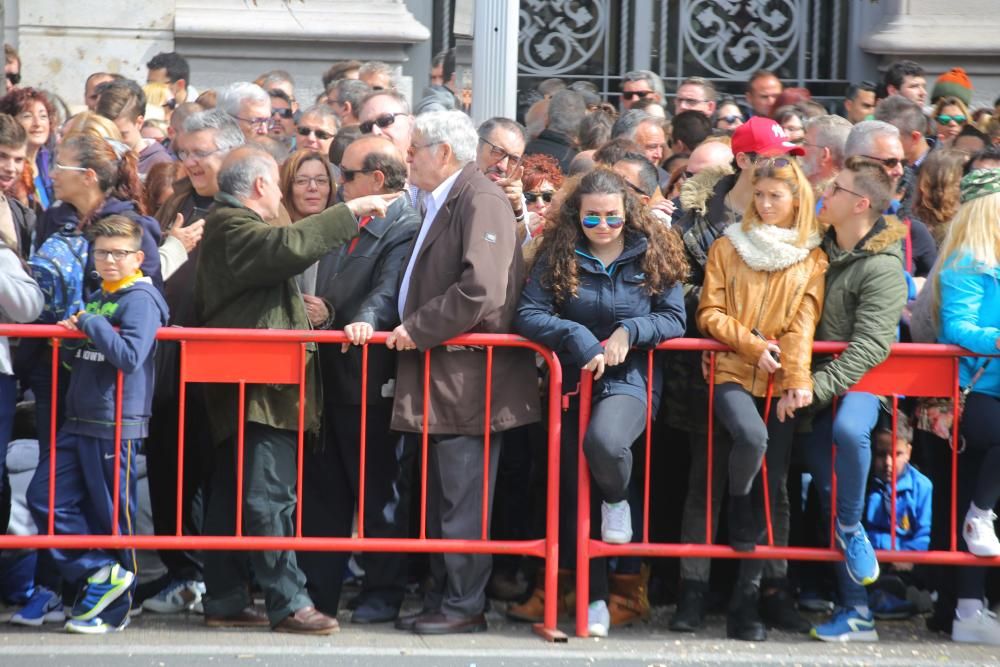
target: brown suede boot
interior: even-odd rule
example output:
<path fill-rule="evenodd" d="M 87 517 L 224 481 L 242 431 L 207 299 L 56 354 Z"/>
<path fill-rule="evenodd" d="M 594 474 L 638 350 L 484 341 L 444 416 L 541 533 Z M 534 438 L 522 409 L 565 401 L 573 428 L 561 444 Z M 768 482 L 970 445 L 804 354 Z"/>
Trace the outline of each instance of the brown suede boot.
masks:
<path fill-rule="evenodd" d="M 648 584 L 650 573 L 649 565 L 643 564 L 639 574 L 609 574 L 609 596 L 608 607 L 612 626 L 628 625 L 638 620 L 648 620 L 650 616 L 650 606 L 648 596 Z"/>
<path fill-rule="evenodd" d="M 537 574 L 535 587 L 530 598 L 523 603 L 509 606 L 506 613 L 507 617 L 516 621 L 539 623 L 543 622 L 544 618 L 545 593 L 544 588 L 544 568 Z M 574 571 L 559 569 L 558 574 L 557 600 L 556 604 L 558 616 L 565 617 L 571 610 L 571 606 L 575 601 Z"/>

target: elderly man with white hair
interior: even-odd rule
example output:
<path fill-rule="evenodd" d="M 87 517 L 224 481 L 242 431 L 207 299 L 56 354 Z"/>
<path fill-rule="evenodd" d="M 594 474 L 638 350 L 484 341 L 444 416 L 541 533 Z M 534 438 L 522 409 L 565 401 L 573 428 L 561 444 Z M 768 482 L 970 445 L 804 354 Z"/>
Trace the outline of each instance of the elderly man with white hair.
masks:
<path fill-rule="evenodd" d="M 268 93 L 258 85 L 248 82 L 236 82 L 226 87 L 219 93 L 216 106 L 237 121 L 247 141 L 251 141 L 255 135 L 266 135 L 269 131 L 271 120 L 271 99 Z"/>
<path fill-rule="evenodd" d="M 423 367 L 425 352 L 430 349 L 430 389 L 428 418 L 427 537 L 447 539 L 479 539 L 483 533 L 483 505 L 490 509 L 503 432 L 539 420 L 538 393 L 532 355 L 516 349 L 499 347 L 493 350 L 492 383 L 487 387 L 488 352 L 480 346 L 440 345 L 463 333 L 509 333 L 524 277 L 524 268 L 512 209 L 503 191 L 480 171 L 476 164 L 477 134 L 468 116 L 456 110 L 426 113 L 416 118 L 408 153 L 411 183 L 425 192 L 426 210 L 415 242 L 406 261 L 397 301 L 401 324 L 388 336 L 387 346 L 399 350 L 392 425 L 395 430 L 419 435 L 424 424 Z M 421 613 L 397 620 L 396 627 L 423 635 L 485 631 L 485 589 L 492 565 L 490 555 L 430 554 L 432 581 L 426 591 Z M 483 498 L 483 473 L 488 461 L 489 494 Z M 488 414 L 485 392 L 492 391 Z M 488 428 L 490 435 L 487 450 L 485 432 Z"/>

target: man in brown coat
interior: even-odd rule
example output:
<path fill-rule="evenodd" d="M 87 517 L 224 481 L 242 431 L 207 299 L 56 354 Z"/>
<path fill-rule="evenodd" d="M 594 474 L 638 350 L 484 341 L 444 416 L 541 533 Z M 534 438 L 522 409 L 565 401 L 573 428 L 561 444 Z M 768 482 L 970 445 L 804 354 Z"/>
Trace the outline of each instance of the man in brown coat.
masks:
<path fill-rule="evenodd" d="M 423 352 L 432 347 L 430 376 L 427 523 L 428 538 L 479 539 L 482 533 L 482 480 L 487 420 L 491 431 L 489 455 L 489 496 L 485 501 L 491 506 L 503 431 L 539 420 L 538 393 L 532 355 L 523 350 L 496 348 L 493 359 L 490 415 L 485 414 L 486 349 L 463 346 L 436 347 L 449 339 L 467 333 L 509 333 L 525 274 L 512 210 L 503 191 L 480 172 L 475 163 L 477 134 L 469 118 L 458 110 L 427 113 L 417 118 L 408 156 L 411 183 L 429 194 L 420 230 L 407 260 L 400 286 L 398 304 L 401 323 L 386 340 L 389 347 L 399 350 L 392 429 L 419 434 L 423 426 Z M 398 628 L 425 634 L 485 631 L 485 587 L 492 567 L 490 555 L 432 554 L 431 559 L 432 583 L 426 593 L 422 613 L 397 621 Z"/>

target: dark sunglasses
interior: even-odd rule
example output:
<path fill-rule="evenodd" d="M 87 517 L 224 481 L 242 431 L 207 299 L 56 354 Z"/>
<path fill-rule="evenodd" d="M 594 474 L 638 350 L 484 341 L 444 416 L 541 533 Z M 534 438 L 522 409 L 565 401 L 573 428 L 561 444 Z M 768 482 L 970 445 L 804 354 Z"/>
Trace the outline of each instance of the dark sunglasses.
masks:
<path fill-rule="evenodd" d="M 172 111 L 176 109 L 177 105 L 177 100 L 172 98 L 168 100 L 161 105 L 162 108 L 167 109 Z"/>
<path fill-rule="evenodd" d="M 586 228 L 591 229 L 598 227 L 602 221 L 606 223 L 609 228 L 616 229 L 623 226 L 625 219 L 621 216 L 610 216 L 588 215 L 583 217 L 581 221 L 583 226 Z"/>
<path fill-rule="evenodd" d="M 353 181 L 357 174 L 361 174 L 370 173 L 376 170 L 372 169 L 364 169 L 366 168 L 352 170 L 341 167 L 340 170 L 342 177 L 342 182 L 349 182 Z"/>
<path fill-rule="evenodd" d="M 362 134 L 370 134 L 373 130 L 376 124 L 379 128 L 384 129 L 394 124 L 396 117 L 408 115 L 404 112 L 397 112 L 383 114 L 374 119 L 360 123 L 359 128 Z"/>
<path fill-rule="evenodd" d="M 775 168 L 780 169 L 788 167 L 792 163 L 791 159 L 778 157 L 780 158 L 765 158 L 756 160 L 754 166 L 758 169 L 762 169 Z"/>
<path fill-rule="evenodd" d="M 963 115 L 949 115 L 944 114 L 936 116 L 936 120 L 939 124 L 946 125 L 954 121 L 957 124 L 963 124 L 967 121 L 967 117 Z"/>
<path fill-rule="evenodd" d="M 316 138 L 322 141 L 331 139 L 335 136 L 323 130 L 306 127 L 301 127 L 297 129 L 297 134 L 304 137 L 314 134 Z"/>
<path fill-rule="evenodd" d="M 640 91 L 626 91 L 621 93 L 622 99 L 630 99 L 637 98 L 641 99 L 653 93 L 653 91 L 645 90 Z"/>
<path fill-rule="evenodd" d="M 739 121 L 743 123 L 744 119 L 742 115 L 727 115 L 725 116 L 720 116 L 718 120 L 721 120 L 731 124 Z"/>
<path fill-rule="evenodd" d="M 525 200 L 528 204 L 532 204 L 540 199 L 545 203 L 549 203 L 553 200 L 554 193 L 550 191 L 544 191 L 540 192 L 525 192 L 523 193 Z"/>
<path fill-rule="evenodd" d="M 650 195 L 634 184 L 626 180 L 626 185 L 631 189 L 637 194 L 641 196 L 650 196 Z"/>
<path fill-rule="evenodd" d="M 6 79 L 13 85 L 19 84 L 21 77 L 20 73 L 10 72 L 6 72 Z"/>
<path fill-rule="evenodd" d="M 878 162 L 886 166 L 887 168 L 892 169 L 900 165 L 905 168 L 908 162 L 904 159 L 894 158 L 882 158 L 866 155 L 862 155 L 862 157 Z"/>
<path fill-rule="evenodd" d="M 283 119 L 290 119 L 294 117 L 294 112 L 289 108 L 282 109 L 273 109 L 271 113 L 272 117 L 276 115 Z"/>

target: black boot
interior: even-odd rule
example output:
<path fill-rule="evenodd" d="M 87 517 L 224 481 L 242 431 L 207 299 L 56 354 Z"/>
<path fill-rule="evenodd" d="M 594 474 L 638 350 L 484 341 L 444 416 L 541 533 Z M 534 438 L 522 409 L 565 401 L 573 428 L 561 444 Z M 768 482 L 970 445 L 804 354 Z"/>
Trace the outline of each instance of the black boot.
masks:
<path fill-rule="evenodd" d="M 753 585 L 738 581 L 731 600 L 727 617 L 727 638 L 745 641 L 760 642 L 767 640 L 766 629 L 758 614 L 759 594 L 759 589 Z"/>
<path fill-rule="evenodd" d="M 790 592 L 790 585 L 787 579 L 763 580 L 760 588 L 761 592 L 760 601 L 760 614 L 768 627 L 790 632 L 808 634 L 812 626 L 811 622 L 796 610 L 794 599 Z"/>
<path fill-rule="evenodd" d="M 759 536 L 759 529 L 753 502 L 754 493 L 743 495 L 730 494 L 728 500 L 728 530 L 730 547 L 739 552 L 754 552 Z"/>
<path fill-rule="evenodd" d="M 669 623 L 669 630 L 676 632 L 696 632 L 704 626 L 706 598 L 708 590 L 708 583 L 692 580 L 682 580 L 681 585 L 681 593 L 676 610 Z"/>

